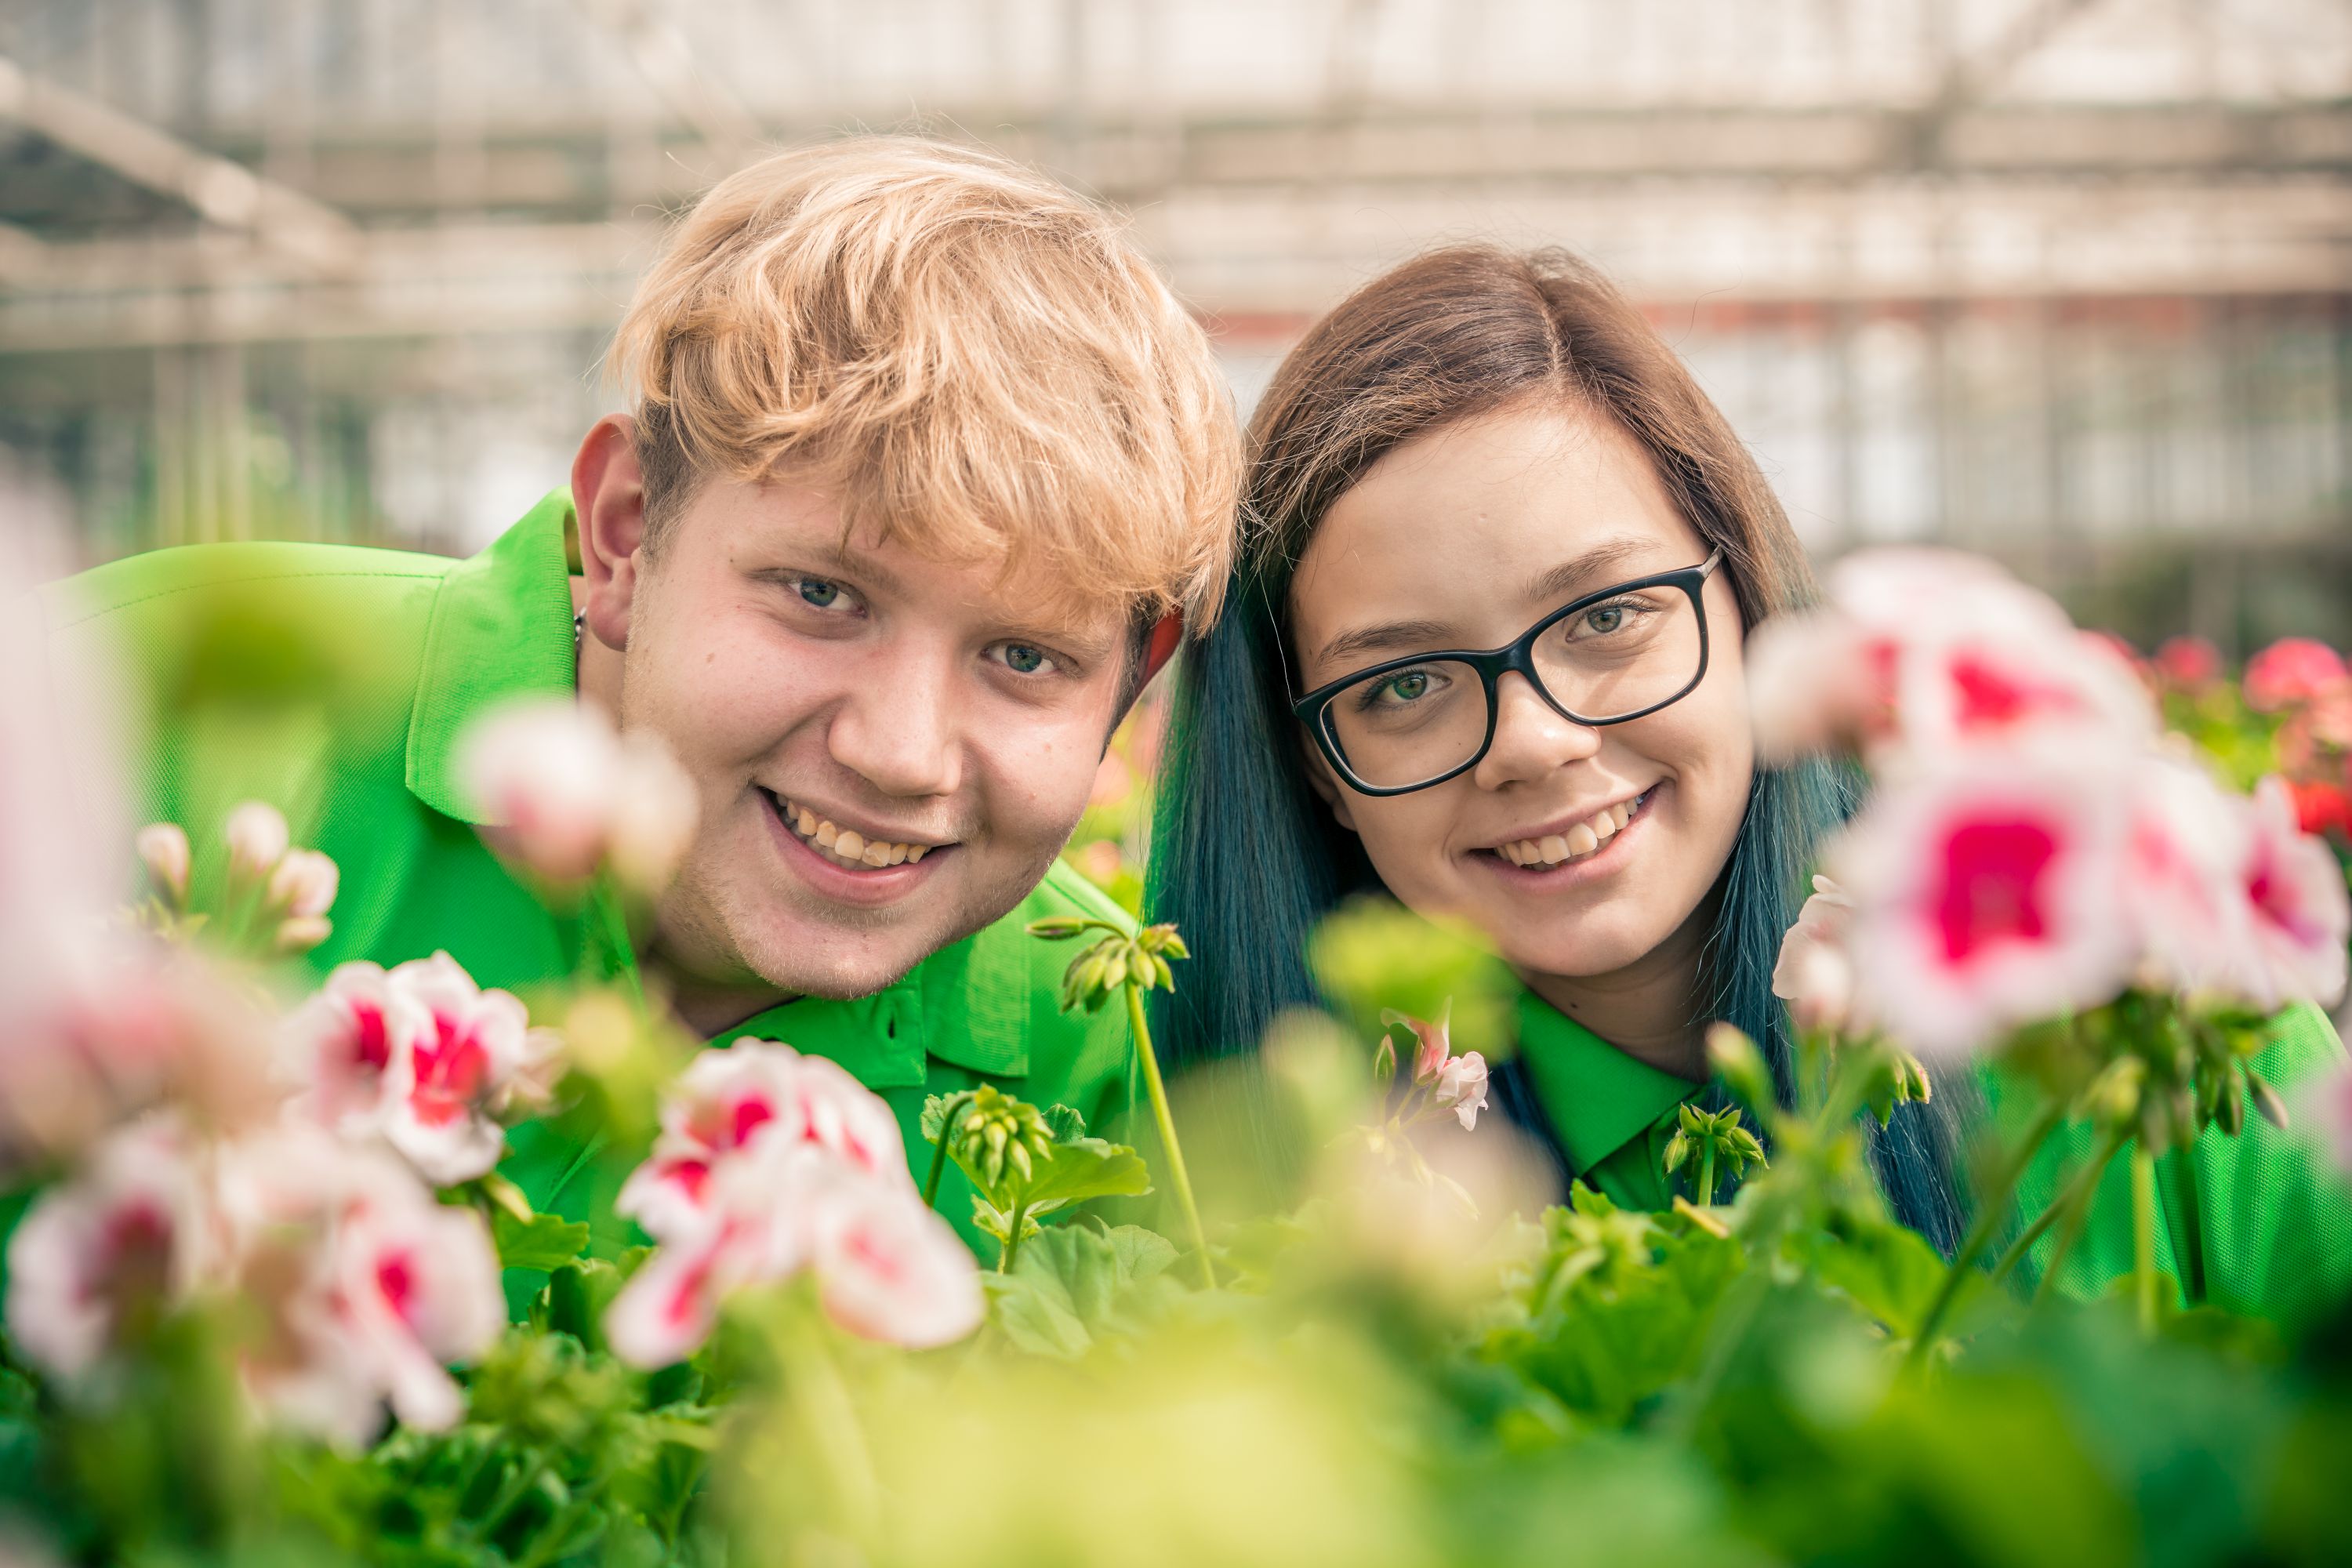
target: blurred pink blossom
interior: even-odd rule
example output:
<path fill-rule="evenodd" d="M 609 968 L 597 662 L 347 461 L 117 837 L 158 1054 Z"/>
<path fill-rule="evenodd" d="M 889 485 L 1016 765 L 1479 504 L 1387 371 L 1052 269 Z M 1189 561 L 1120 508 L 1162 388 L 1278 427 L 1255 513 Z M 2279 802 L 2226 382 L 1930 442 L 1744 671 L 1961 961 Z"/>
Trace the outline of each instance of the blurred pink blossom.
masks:
<path fill-rule="evenodd" d="M 42 1194 L 17 1226 L 7 1246 L 6 1328 L 28 1358 L 48 1374 L 72 1384 L 91 1378 L 123 1338 L 134 1338 L 188 1296 L 208 1255 L 207 1214 L 202 1202 L 196 1145 L 184 1126 L 170 1117 L 153 1117 L 118 1130 L 98 1145 L 76 1177 Z"/>
<path fill-rule="evenodd" d="M 2165 683 L 2177 689 L 2194 689 L 2208 686 L 2221 677 L 2221 659 L 2218 648 L 2207 638 L 2188 634 L 2168 638 L 2157 648 L 2154 661 L 2157 671 Z"/>
<path fill-rule="evenodd" d="M 289 850 L 290 839 L 289 828 L 282 814 L 266 803 L 248 800 L 231 810 L 224 829 L 234 872 L 257 880 L 268 879 Z"/>
<path fill-rule="evenodd" d="M 2290 637 L 2278 640 L 2254 656 L 2248 663 L 2243 682 L 2247 704 L 2260 711 L 2274 711 L 2296 703 L 2311 700 L 2344 685 L 2348 676 L 2344 659 L 2329 646 L 2308 638 Z"/>
<path fill-rule="evenodd" d="M 1851 934 L 1859 1005 L 1904 1044 L 1924 1057 L 1946 1058 L 1987 1045 L 2007 1028 L 2112 998 L 2128 979 L 2136 953 L 2122 899 L 2120 784 L 2115 769 L 1995 753 L 1948 762 L 1936 773 L 1884 789 L 1830 850 L 1831 872 L 1854 900 Z"/>
<path fill-rule="evenodd" d="M 291 917 L 304 919 L 324 916 L 331 907 L 339 890 L 340 870 L 335 860 L 324 854 L 306 847 L 287 850 L 269 877 L 267 900 L 271 908 Z"/>
<path fill-rule="evenodd" d="M 173 907 L 184 905 L 187 897 L 192 855 L 186 832 L 174 823 L 153 823 L 141 829 L 134 838 L 134 849 L 164 899 Z"/>
<path fill-rule="evenodd" d="M 2143 745 L 2155 732 L 2154 710 L 2131 661 L 2095 636 L 2075 631 L 2057 605 L 1978 558 L 1934 550 L 1880 550 L 1851 555 L 1832 569 L 1827 606 L 1766 623 L 1749 641 L 1748 679 L 1759 752 L 1770 762 L 1842 744 L 1864 752 L 1880 765 L 1950 752 L 2053 737 L 2070 744 Z"/>
<path fill-rule="evenodd" d="M 845 1182 L 815 1206 L 812 1262 L 824 1310 L 838 1326 L 862 1338 L 913 1349 L 927 1349 L 960 1341 L 978 1330 L 984 1314 L 984 1299 L 972 1256 L 949 1225 L 913 1194 L 891 1184 L 866 1177 Z"/>
<path fill-rule="evenodd" d="M 618 732 L 601 710 L 572 699 L 548 698 L 513 703 L 482 720 L 461 742 L 460 774 L 490 837 L 541 878 L 560 884 L 582 883 L 607 862 L 625 884 L 648 896 L 661 890 L 693 840 L 699 802 L 690 779 L 658 739 L 646 731 Z"/>
<path fill-rule="evenodd" d="M 2283 781 L 2273 775 L 2259 785 L 2248 813 L 2249 832 L 2239 874 L 2252 911 L 2254 939 L 2267 966 L 2269 994 L 2260 1000 L 2268 1007 L 2306 999 L 2330 1009 L 2343 999 L 2347 983 L 2347 938 L 2352 938 L 2352 903 L 2341 868 L 2324 842 L 2301 831 L 2293 797 Z"/>
<path fill-rule="evenodd" d="M 2316 1133 L 2323 1150 L 2336 1169 L 2352 1177 L 2352 1065 L 2338 1063 L 2335 1068 L 2310 1081 L 2297 1097 L 2294 1124 Z"/>
<path fill-rule="evenodd" d="M 2249 848 L 2246 802 L 2226 793 L 2200 764 L 2152 754 L 2137 763 L 2130 783 L 2122 907 L 2143 950 L 2141 982 L 2162 989 L 2239 998 L 2263 1005 L 2270 992 L 2239 869 Z"/>
<path fill-rule="evenodd" d="M 223 1283 L 259 1310 L 261 1331 L 241 1357 L 240 1371 L 257 1400 L 279 1421 L 347 1445 L 363 1445 L 382 1428 L 385 1400 L 404 1424 L 424 1431 L 446 1428 L 462 1414 L 462 1398 L 444 1366 L 478 1358 L 505 1327 L 498 1258 L 486 1226 L 472 1209 L 439 1204 L 408 1167 L 383 1152 L 341 1140 L 315 1127 L 289 1122 L 220 1152 L 219 1201 L 226 1250 Z"/>

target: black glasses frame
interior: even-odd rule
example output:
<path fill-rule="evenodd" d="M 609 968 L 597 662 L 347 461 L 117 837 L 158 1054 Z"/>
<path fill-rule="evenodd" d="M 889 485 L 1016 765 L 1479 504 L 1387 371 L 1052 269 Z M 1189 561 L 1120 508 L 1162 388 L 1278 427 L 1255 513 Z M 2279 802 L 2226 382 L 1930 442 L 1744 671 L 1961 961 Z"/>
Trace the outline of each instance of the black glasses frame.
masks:
<path fill-rule="evenodd" d="M 1724 552 L 1719 546 L 1701 564 L 1621 583 L 1580 597 L 1547 615 L 1511 643 L 1491 650 L 1437 650 L 1394 658 L 1351 673 L 1296 699 L 1292 710 L 1337 773 L 1356 792 L 1371 796 L 1395 796 L 1440 784 L 1475 766 L 1490 751 L 1498 722 L 1500 677 L 1517 671 L 1552 710 L 1570 721 L 1591 728 L 1627 722 L 1653 714 L 1685 697 L 1704 680 L 1708 662 L 1707 620 L 1703 596 L 1706 582 L 1722 563 Z M 1641 589 L 1677 587 L 1688 595 L 1699 629 L 1699 659 L 1693 679 L 1673 695 L 1633 712 L 1597 719 L 1577 714 L 1561 704 L 1546 688 L 1531 656 L 1540 636 L 1559 623 L 1611 598 Z M 1415 784 L 1391 787 L 1369 784 L 1353 772 L 1329 727 L 1328 704 L 1345 690 L 1380 675 L 1440 660 L 1465 664 L 1479 673 L 1486 703 L 1486 730 L 1477 748 L 1468 758 L 1448 771 Z"/>

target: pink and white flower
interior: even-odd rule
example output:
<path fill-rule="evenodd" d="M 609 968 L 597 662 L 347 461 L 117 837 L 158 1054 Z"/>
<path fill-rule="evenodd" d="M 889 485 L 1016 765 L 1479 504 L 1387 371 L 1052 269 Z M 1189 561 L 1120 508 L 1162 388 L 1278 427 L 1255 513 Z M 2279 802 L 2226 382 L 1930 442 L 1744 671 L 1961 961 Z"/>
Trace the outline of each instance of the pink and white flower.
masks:
<path fill-rule="evenodd" d="M 2352 904 L 2341 869 L 2323 842 L 2301 831 L 2293 795 L 2276 776 L 2263 780 L 2248 810 L 2246 844 L 2240 866 L 2241 884 L 2250 908 L 2254 941 L 2265 965 L 2269 994 L 2258 999 L 2268 1007 L 2306 999 L 2331 1008 L 2344 997 L 2347 978 L 2347 936 L 2352 935 Z"/>
<path fill-rule="evenodd" d="M 2154 733 L 2154 711 L 2132 662 L 2098 637 L 2075 631 L 2057 605 L 1980 559 L 1941 550 L 1867 551 L 1847 558 L 1831 574 L 1828 606 L 1767 623 L 1749 641 L 1748 671 L 1759 752 L 1771 762 L 1842 744 L 1861 750 L 1880 764 L 2054 736 L 2067 743 L 2143 745 Z"/>
<path fill-rule="evenodd" d="M 224 1282 L 259 1309 L 260 1332 L 240 1355 L 240 1373 L 257 1403 L 285 1423 L 347 1445 L 363 1444 L 382 1429 L 385 1400 L 403 1422 L 423 1431 L 446 1428 L 462 1414 L 462 1398 L 444 1366 L 478 1357 L 503 1330 L 505 1315 L 498 1260 L 486 1226 L 473 1210 L 438 1204 L 412 1171 L 388 1154 L 341 1141 L 315 1127 L 291 1122 L 222 1150 L 218 1194 L 227 1256 Z"/>
<path fill-rule="evenodd" d="M 201 1179 L 196 1143 L 174 1119 L 155 1116 L 119 1130 L 96 1147 L 79 1176 L 46 1193 L 26 1214 L 9 1241 L 5 1320 L 10 1335 L 37 1366 L 61 1381 L 82 1382 L 100 1371 L 112 1350 L 189 1296 L 208 1255 L 207 1215 L 199 1196 Z"/>
<path fill-rule="evenodd" d="M 1481 1054 L 1473 1050 L 1449 1059 L 1439 1073 L 1433 1103 L 1453 1107 L 1465 1131 L 1474 1130 L 1479 1111 L 1486 1107 L 1490 1072 Z"/>
<path fill-rule="evenodd" d="M 430 1181 L 445 1186 L 477 1178 L 493 1169 L 504 1150 L 504 1131 L 498 1118 L 512 1088 L 534 1065 L 541 1049 L 521 1001 L 503 990 L 482 990 L 446 952 L 399 965 L 386 978 L 421 1011 L 423 1023 L 406 1051 L 394 1051 L 388 1064 L 382 1130 L 386 1139 Z"/>
<path fill-rule="evenodd" d="M 729 1293 L 814 1269 L 820 1300 L 835 1321 L 852 1332 L 916 1348 L 947 1342 L 977 1328 L 982 1305 L 972 1256 L 917 1194 L 895 1119 L 885 1103 L 835 1064 L 774 1042 L 745 1041 L 698 1057 L 665 1103 L 656 1152 L 625 1184 L 618 1204 L 662 1244 L 614 1300 L 604 1327 L 616 1354 L 636 1365 L 661 1366 L 684 1359 L 706 1340 Z"/>
<path fill-rule="evenodd" d="M 1819 875 L 1795 924 L 1786 932 L 1772 978 L 1773 994 L 1789 1003 L 1791 1018 L 1801 1029 L 1837 1032 L 1861 1022 L 1853 1014 L 1855 979 L 1849 944 L 1853 913 L 1853 900 L 1832 879 Z"/>
<path fill-rule="evenodd" d="M 2122 908 L 2142 949 L 2140 980 L 2154 988 L 2260 1002 L 2269 994 L 2265 970 L 2255 944 L 2250 909 L 2238 873 L 2248 847 L 2244 802 L 2225 793 L 2200 766 L 2182 760 L 2151 755 L 2137 763 L 2123 808 L 2127 814 Z"/>
<path fill-rule="evenodd" d="M 1851 937 L 1860 1006 L 1922 1057 L 1945 1058 L 1986 1045 L 2006 1028 L 2113 998 L 2128 980 L 2136 952 L 2122 899 L 2120 784 L 2113 772 L 1995 754 L 1948 763 L 1939 773 L 1885 790 L 1831 848 L 1831 871 L 1854 900 Z"/>
<path fill-rule="evenodd" d="M 615 1205 L 659 1240 L 683 1232 L 707 1205 L 712 1174 L 723 1163 L 761 1141 L 812 1146 L 870 1177 L 912 1188 L 901 1132 L 888 1108 L 843 1068 L 826 1058 L 804 1056 L 778 1042 L 744 1040 L 727 1047 L 702 1052 L 680 1078 L 660 1113 L 663 1130 L 651 1156 L 625 1183 Z"/>
<path fill-rule="evenodd" d="M 984 1316 L 984 1298 L 971 1254 L 947 1223 L 909 1192 L 867 1176 L 846 1181 L 814 1206 L 813 1261 L 821 1303 L 830 1318 L 844 1330 L 866 1339 L 912 1349 L 927 1349 L 960 1341 L 978 1330 Z"/>
<path fill-rule="evenodd" d="M 482 721 L 463 742 L 459 775 L 492 837 L 538 876 L 555 883 L 579 883 L 607 862 L 627 886 L 651 896 L 667 884 L 692 841 L 699 809 L 694 784 L 659 739 L 646 731 L 617 732 L 601 710 L 572 699 L 533 699 L 509 705 Z"/>
<path fill-rule="evenodd" d="M 419 1000 L 378 964 L 360 960 L 337 966 L 317 992 L 288 1016 L 279 1028 L 281 1077 L 300 1089 L 300 1107 L 325 1125 L 349 1136 L 364 1136 L 379 1130 L 395 1058 L 405 1057 L 433 1023 Z"/>

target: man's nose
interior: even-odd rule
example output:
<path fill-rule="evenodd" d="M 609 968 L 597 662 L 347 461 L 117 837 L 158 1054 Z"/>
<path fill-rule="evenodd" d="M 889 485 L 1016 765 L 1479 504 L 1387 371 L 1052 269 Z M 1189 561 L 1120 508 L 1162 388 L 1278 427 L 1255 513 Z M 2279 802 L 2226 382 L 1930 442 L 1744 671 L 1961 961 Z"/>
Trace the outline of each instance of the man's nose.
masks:
<path fill-rule="evenodd" d="M 1524 676 L 1515 671 L 1503 675 L 1496 688 L 1496 727 L 1492 744 L 1473 772 L 1474 782 L 1483 789 L 1498 789 L 1508 784 L 1536 779 L 1564 764 L 1591 757 L 1600 749 L 1599 731 L 1564 718 L 1540 696 Z"/>
<path fill-rule="evenodd" d="M 828 731 L 828 748 L 835 761 L 863 777 L 879 792 L 897 798 L 916 798 L 953 794 L 961 781 L 961 756 L 956 673 L 943 650 L 924 650 L 873 666 L 837 707 Z"/>

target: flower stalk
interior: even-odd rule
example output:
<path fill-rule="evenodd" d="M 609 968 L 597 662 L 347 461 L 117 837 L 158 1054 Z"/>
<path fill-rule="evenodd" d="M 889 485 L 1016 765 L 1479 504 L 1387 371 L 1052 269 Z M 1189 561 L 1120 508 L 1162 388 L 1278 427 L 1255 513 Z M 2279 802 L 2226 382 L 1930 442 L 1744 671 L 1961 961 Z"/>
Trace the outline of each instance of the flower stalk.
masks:
<path fill-rule="evenodd" d="M 1065 973 L 1062 1009 L 1099 1010 L 1115 989 L 1122 992 L 1160 1141 L 1166 1152 L 1170 1179 L 1196 1257 L 1202 1287 L 1216 1288 L 1214 1267 L 1175 1129 L 1143 1005 L 1143 992 L 1156 987 L 1174 992 L 1171 959 L 1188 959 L 1189 952 L 1173 924 L 1150 924 L 1131 935 L 1111 921 L 1075 917 L 1059 917 L 1032 922 L 1028 934 L 1050 941 L 1070 940 L 1092 930 L 1103 934 L 1075 957 Z"/>
<path fill-rule="evenodd" d="M 2136 1296 L 2138 1324 L 2144 1336 L 2154 1337 L 2158 1321 L 2158 1277 L 2155 1259 L 2155 1211 L 2154 1155 L 2144 1140 L 2135 1145 L 2130 1159 Z"/>
<path fill-rule="evenodd" d="M 2054 1100 L 2044 1107 L 2017 1146 L 2001 1163 L 1988 1191 L 1981 1194 L 1976 1215 L 1937 1293 L 1921 1320 L 1908 1356 L 1914 1365 L 1922 1362 L 1975 1264 L 2007 1219 L 2016 1186 L 2032 1160 L 2063 1120 L 2064 1105 Z M 2035 1224 L 2043 1230 L 2064 1200 L 2062 1196 Z M 2004 1258 L 1996 1277 L 2013 1264 L 2012 1259 Z M 2020 1246 L 2031 1244 L 2021 1237 Z"/>

